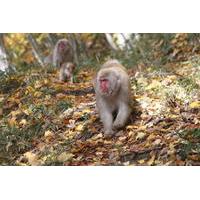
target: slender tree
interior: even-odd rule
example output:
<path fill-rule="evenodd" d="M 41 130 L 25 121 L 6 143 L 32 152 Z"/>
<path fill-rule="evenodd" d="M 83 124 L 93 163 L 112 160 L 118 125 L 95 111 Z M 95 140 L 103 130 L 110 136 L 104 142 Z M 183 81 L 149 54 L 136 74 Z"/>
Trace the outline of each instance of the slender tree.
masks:
<path fill-rule="evenodd" d="M 105 33 L 105 36 L 107 41 L 109 45 L 113 51 L 118 51 L 119 49 L 115 43 L 111 34 L 109 33 Z"/>
<path fill-rule="evenodd" d="M 39 46 L 37 42 L 33 36 L 32 34 L 28 34 L 27 37 L 32 47 L 32 50 L 35 57 L 38 63 L 43 67 L 45 66 L 44 63 L 44 59 L 40 51 L 40 50 Z"/>
<path fill-rule="evenodd" d="M 74 58 L 74 62 L 78 65 L 79 64 L 78 53 L 78 43 L 74 34 L 72 33 L 66 35 L 68 36 L 68 37 L 72 47 Z"/>
<path fill-rule="evenodd" d="M 5 72 L 9 67 L 8 58 L 7 54 L 6 53 L 6 49 L 4 43 L 4 34 L 0 33 L 0 70 Z"/>

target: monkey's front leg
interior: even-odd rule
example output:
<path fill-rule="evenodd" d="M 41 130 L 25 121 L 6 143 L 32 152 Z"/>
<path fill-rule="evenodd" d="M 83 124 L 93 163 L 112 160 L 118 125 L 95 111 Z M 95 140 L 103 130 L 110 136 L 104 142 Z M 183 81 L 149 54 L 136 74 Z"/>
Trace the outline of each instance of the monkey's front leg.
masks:
<path fill-rule="evenodd" d="M 131 110 L 129 106 L 130 105 L 128 105 L 124 103 L 122 103 L 119 108 L 119 110 L 116 118 L 113 124 L 113 128 L 114 130 L 119 129 L 125 126 L 125 125 L 127 121 L 129 116 L 130 116 Z"/>
<path fill-rule="evenodd" d="M 102 105 L 101 109 L 99 109 L 100 113 L 100 117 L 104 127 L 104 133 L 106 136 L 111 135 L 115 134 L 114 133 L 113 129 L 112 131 L 113 121 L 113 117 L 112 112 L 108 109 L 107 109 L 105 105 Z"/>

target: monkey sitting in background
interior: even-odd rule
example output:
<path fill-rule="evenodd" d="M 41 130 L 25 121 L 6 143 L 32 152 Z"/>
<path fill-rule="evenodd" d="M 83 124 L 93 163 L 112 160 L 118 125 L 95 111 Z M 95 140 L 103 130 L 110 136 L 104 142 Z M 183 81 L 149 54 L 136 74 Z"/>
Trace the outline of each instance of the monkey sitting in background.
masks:
<path fill-rule="evenodd" d="M 75 68 L 75 64 L 73 64 L 73 51 L 69 41 L 66 39 L 59 39 L 56 44 L 53 50 L 44 60 L 44 62 L 46 65 L 51 64 L 59 69 L 59 80 L 62 81 L 66 81 L 70 80 L 71 84 L 73 81 L 73 73 Z"/>
<path fill-rule="evenodd" d="M 75 64 L 74 64 L 70 62 L 66 62 L 68 63 L 63 63 L 60 68 L 59 75 L 59 80 L 62 81 L 70 81 L 70 83 L 73 83 L 73 75 L 75 68 Z"/>
<path fill-rule="evenodd" d="M 60 68 L 63 63 L 68 62 L 73 62 L 73 53 L 72 48 L 69 41 L 66 39 L 62 39 L 58 40 L 54 48 L 52 58 L 53 66 L 56 67 Z"/>
<path fill-rule="evenodd" d="M 60 68 L 63 63 L 68 62 L 73 62 L 73 51 L 69 41 L 66 39 L 59 39 L 55 45 L 55 46 L 50 54 L 44 58 L 44 62 L 46 65 L 51 64 L 55 67 Z"/>

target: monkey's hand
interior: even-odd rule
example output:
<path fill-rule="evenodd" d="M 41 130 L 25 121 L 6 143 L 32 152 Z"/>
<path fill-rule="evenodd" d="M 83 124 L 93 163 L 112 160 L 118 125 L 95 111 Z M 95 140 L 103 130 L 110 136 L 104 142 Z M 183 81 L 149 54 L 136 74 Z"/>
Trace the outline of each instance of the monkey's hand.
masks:
<path fill-rule="evenodd" d="M 113 124 L 113 130 L 117 130 L 123 127 L 124 125 L 124 124 L 118 121 L 115 121 Z"/>
<path fill-rule="evenodd" d="M 115 131 L 111 130 L 105 130 L 104 135 L 105 138 L 111 138 L 115 133 Z"/>

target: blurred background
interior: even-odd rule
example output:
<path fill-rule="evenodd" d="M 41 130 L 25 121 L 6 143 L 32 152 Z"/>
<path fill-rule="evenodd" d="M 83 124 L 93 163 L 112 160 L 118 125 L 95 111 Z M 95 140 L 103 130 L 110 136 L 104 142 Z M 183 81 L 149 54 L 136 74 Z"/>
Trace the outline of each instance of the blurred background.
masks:
<path fill-rule="evenodd" d="M 63 38 L 68 38 L 73 48 L 75 62 L 81 67 L 88 66 L 93 66 L 97 63 L 101 63 L 110 58 L 116 58 L 120 60 L 129 67 L 140 65 L 154 65 L 159 66 L 170 62 L 187 60 L 188 56 L 200 53 L 200 34 L 194 33 L 186 34 L 188 33 L 156 33 L 152 34 L 136 33 L 116 33 L 112 34 L 108 33 L 102 34 L 96 33 L 83 33 L 85 34 L 75 33 L 68 34 L 66 33 L 39 33 L 35 34 L 13 33 L 9 33 L 5 34 L 0 34 L 0 71 L 16 71 L 29 69 L 31 67 L 43 67 L 45 58 L 52 50 L 58 39 Z"/>

